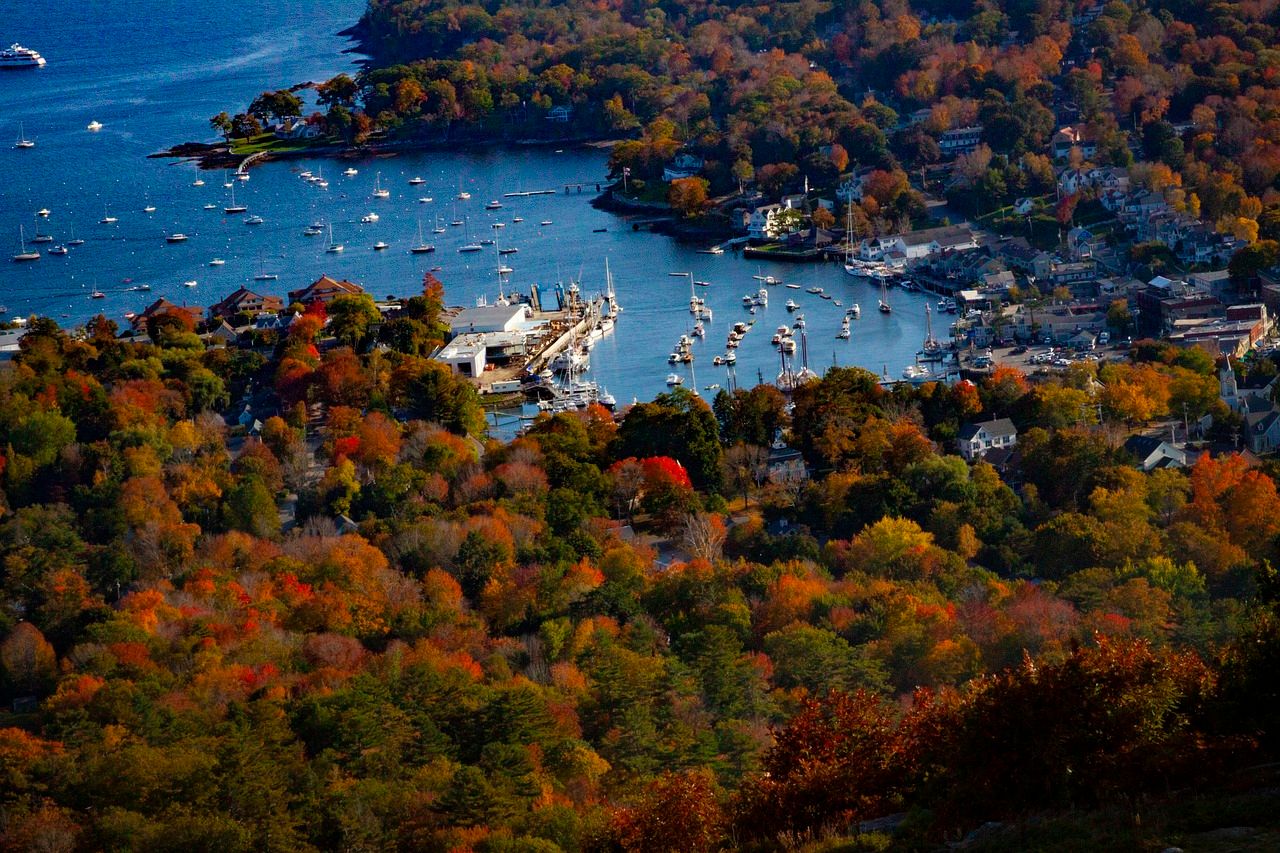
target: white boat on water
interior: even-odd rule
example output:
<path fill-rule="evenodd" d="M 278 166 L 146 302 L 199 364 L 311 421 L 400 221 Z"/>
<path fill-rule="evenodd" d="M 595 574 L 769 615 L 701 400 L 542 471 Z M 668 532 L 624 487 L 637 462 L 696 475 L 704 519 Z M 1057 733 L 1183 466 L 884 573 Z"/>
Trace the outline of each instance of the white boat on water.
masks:
<path fill-rule="evenodd" d="M 86 128 L 90 132 L 99 132 L 103 128 L 103 124 L 95 120 L 89 123 Z"/>
<path fill-rule="evenodd" d="M 378 222 L 380 218 L 378 214 L 371 212 L 361 217 L 361 223 L 366 224 L 372 224 Z"/>
<path fill-rule="evenodd" d="M 183 282 L 183 287 L 193 288 L 197 286 L 198 282 L 195 280 L 187 280 Z"/>
<path fill-rule="evenodd" d="M 383 241 L 377 241 L 373 246 L 373 250 L 377 251 L 381 251 L 387 249 L 390 245 Z"/>
<path fill-rule="evenodd" d="M 0 69 L 5 70 L 40 68 L 46 64 L 46 60 L 35 50 L 25 47 L 17 43 L 13 43 L 7 48 L 0 51 Z"/>
<path fill-rule="evenodd" d="M 166 235 L 166 242 L 172 244 L 185 242 L 189 239 L 188 236 L 181 232 L 177 232 Z"/>
<path fill-rule="evenodd" d="M 49 248 L 46 252 L 50 255 L 57 256 L 64 256 L 70 252 L 65 245 L 58 245 Z"/>
<path fill-rule="evenodd" d="M 684 381 L 684 378 L 678 374 L 674 373 L 669 373 L 666 379 L 667 386 L 672 387 L 683 385 Z"/>
<path fill-rule="evenodd" d="M 358 170 L 352 167 L 348 167 L 343 173 L 346 177 L 353 177 L 358 175 Z"/>
<path fill-rule="evenodd" d="M 209 262 L 209 266 L 214 267 L 222 266 L 225 264 L 225 260 L 218 258 L 214 258 Z"/>
<path fill-rule="evenodd" d="M 426 179 L 420 177 L 420 176 L 416 176 L 409 179 L 408 184 L 412 186 L 418 186 L 427 183 Z"/>
<path fill-rule="evenodd" d="M 380 172 L 375 174 L 375 188 L 372 194 L 373 197 L 377 199 L 388 199 L 390 196 L 390 190 L 380 187 Z"/>
<path fill-rule="evenodd" d="M 411 254 L 425 254 L 434 252 L 435 248 L 434 246 L 426 243 L 423 237 L 421 219 L 418 222 L 418 238 L 417 243 L 411 246 L 409 250 Z"/>
<path fill-rule="evenodd" d="M 27 262 L 39 260 L 41 256 L 39 251 L 29 250 L 26 245 L 25 231 L 20 224 L 20 237 L 19 252 L 12 257 L 13 262 Z"/>
<path fill-rule="evenodd" d="M 254 226 L 263 224 L 266 221 L 259 215 L 252 215 L 247 218 L 244 221 L 246 225 Z"/>
<path fill-rule="evenodd" d="M 224 208 L 224 214 L 233 214 L 244 213 L 248 209 L 246 205 L 236 203 L 234 189 L 234 184 L 231 187 L 231 203 Z"/>
<path fill-rule="evenodd" d="M 478 244 L 470 243 L 459 247 L 458 250 L 459 253 L 473 253 L 482 251 L 483 247 Z"/>
<path fill-rule="evenodd" d="M 20 126 L 18 138 L 15 143 L 14 147 L 18 149 L 29 149 L 34 148 L 36 144 L 34 140 L 30 140 L 25 137 L 24 128 L 21 122 Z"/>
<path fill-rule="evenodd" d="M 37 211 L 37 216 L 46 217 L 50 216 L 50 212 L 47 208 L 43 208 Z"/>
<path fill-rule="evenodd" d="M 345 248 L 343 244 L 335 243 L 333 237 L 332 225 L 330 224 L 328 228 L 329 236 L 329 244 L 325 252 L 334 254 L 343 252 Z"/>

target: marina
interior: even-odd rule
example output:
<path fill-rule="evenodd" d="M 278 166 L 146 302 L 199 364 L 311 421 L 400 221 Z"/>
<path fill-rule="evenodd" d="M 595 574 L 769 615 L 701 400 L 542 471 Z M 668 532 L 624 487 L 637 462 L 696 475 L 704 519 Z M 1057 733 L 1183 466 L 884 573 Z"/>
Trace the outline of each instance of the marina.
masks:
<path fill-rule="evenodd" d="M 846 274 L 839 263 L 800 265 L 743 259 L 740 240 L 726 241 L 713 254 L 628 225 L 628 220 L 589 206 L 592 193 L 550 189 L 604 184 L 607 154 L 595 148 L 524 148 L 420 153 L 338 163 L 321 159 L 253 164 L 244 172 L 201 172 L 188 163 L 151 159 L 146 156 L 206 128 L 210 106 L 245 102 L 279 79 L 322 79 L 354 65 L 337 33 L 360 13 L 359 0 L 324 3 L 304 33 L 283 11 L 261 39 L 248 40 L 230 21 L 224 2 L 192 13 L 206 40 L 193 55 L 163 45 L 143 51 L 141 36 L 105 14 L 69 22 L 66 32 L 39 45 L 44 56 L 59 58 L 36 74 L 0 75 L 0 115 L 7 117 L 8 139 L 39 140 L 33 150 L 2 149 L 7 178 L 0 194 L 12 246 L 24 225 L 29 249 L 34 214 L 48 210 L 38 231 L 69 251 L 41 262 L 0 267 L 0 295 L 13 316 L 43 313 L 70 327 L 100 312 L 119 322 L 161 296 L 179 304 L 210 303 L 241 286 L 278 296 L 327 274 L 359 283 L 378 298 L 418 293 L 424 273 L 436 267 L 450 305 L 467 306 L 537 286 L 545 293 L 577 281 L 585 300 L 604 295 L 607 259 L 619 301 L 627 308 L 612 330 L 592 343 L 589 364 L 579 375 L 627 403 L 663 392 L 673 371 L 691 391 L 776 380 L 780 353 L 765 333 L 787 316 L 783 297 L 745 306 L 742 295 L 782 286 L 806 316 L 810 369 L 855 364 L 896 379 L 922 346 L 928 295 L 890 288 L 893 314 L 865 313 L 848 340 L 837 339 L 845 309 L 835 303 L 873 305 L 878 288 Z M 201 89 L 208 101 L 192 104 L 175 94 L 192 70 L 255 49 L 271 51 L 275 68 L 242 67 Z M 99 28 L 149 64 L 144 68 L 105 53 L 82 54 L 74 46 Z M 143 124 L 123 102 L 135 92 L 155 105 Z M 683 335 L 690 337 L 691 362 L 666 363 L 672 346 Z M 727 348 L 729 330 L 738 319 L 759 325 Z M 300 176 L 339 175 L 326 190 Z M 412 179 L 421 183 L 374 201 L 374 190 L 409 187 Z M 96 75 L 93 96 L 77 96 L 91 73 Z M 691 287 L 703 301 L 696 315 L 688 312 Z M 133 281 L 149 281 L 155 292 L 135 291 Z M 102 122 L 100 133 L 85 133 L 89 121 Z M 166 234 L 183 235 L 186 241 L 166 243 Z M 250 211 L 262 224 L 245 226 Z M 378 221 L 359 224 L 371 212 Z"/>

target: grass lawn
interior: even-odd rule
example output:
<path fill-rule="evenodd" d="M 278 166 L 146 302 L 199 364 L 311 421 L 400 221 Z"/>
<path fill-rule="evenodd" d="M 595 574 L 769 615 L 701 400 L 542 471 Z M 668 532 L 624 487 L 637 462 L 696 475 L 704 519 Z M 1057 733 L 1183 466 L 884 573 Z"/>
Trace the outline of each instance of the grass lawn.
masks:
<path fill-rule="evenodd" d="M 293 152 L 302 151 L 312 146 L 313 141 L 297 140 L 284 140 L 276 138 L 273 134 L 265 133 L 256 137 L 250 138 L 232 139 L 230 149 L 231 153 L 241 156 L 248 156 L 265 151 L 278 152 Z"/>

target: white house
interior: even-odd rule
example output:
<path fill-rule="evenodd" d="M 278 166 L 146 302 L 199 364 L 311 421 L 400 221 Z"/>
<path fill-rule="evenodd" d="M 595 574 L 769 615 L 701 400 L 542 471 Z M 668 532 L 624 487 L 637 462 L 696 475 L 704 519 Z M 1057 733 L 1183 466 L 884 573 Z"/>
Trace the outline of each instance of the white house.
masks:
<path fill-rule="evenodd" d="M 993 448 L 1009 448 L 1017 445 L 1017 429 L 1009 418 L 1001 418 L 981 423 L 968 423 L 961 427 L 957 440 L 959 452 L 967 460 L 972 461 L 983 456 Z"/>
<path fill-rule="evenodd" d="M 916 261 L 946 252 L 961 251 L 977 248 L 977 241 L 972 231 L 965 224 L 928 229 L 897 235 L 863 239 L 858 250 L 860 259 L 871 261 L 886 261 L 899 256 L 906 262 Z"/>
<path fill-rule="evenodd" d="M 1135 435 L 1129 437 L 1123 445 L 1124 449 L 1136 459 L 1139 468 L 1145 473 L 1158 468 L 1182 468 L 1187 466 L 1187 455 L 1184 450 L 1157 436 L 1145 435 Z"/>
<path fill-rule="evenodd" d="M 793 210 L 792 203 L 795 198 L 804 198 L 800 196 L 786 198 L 785 203 L 765 205 L 754 209 L 747 218 L 747 230 L 749 238 L 759 240 L 776 239 L 796 230 L 780 216 L 785 211 Z"/>

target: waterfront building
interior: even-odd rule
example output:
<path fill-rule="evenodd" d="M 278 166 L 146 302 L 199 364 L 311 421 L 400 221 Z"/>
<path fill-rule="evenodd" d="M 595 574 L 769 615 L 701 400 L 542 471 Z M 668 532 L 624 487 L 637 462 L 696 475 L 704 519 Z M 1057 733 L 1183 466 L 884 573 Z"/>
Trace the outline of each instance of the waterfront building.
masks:
<path fill-rule="evenodd" d="M 258 294 L 243 287 L 241 287 L 208 308 L 209 320 L 222 319 L 230 320 L 241 314 L 256 314 L 282 311 L 285 305 L 279 296 Z"/>
<path fill-rule="evenodd" d="M 317 302 L 328 304 L 340 295 L 349 294 L 357 295 L 365 292 L 362 287 L 349 281 L 333 279 L 327 275 L 322 275 L 318 280 L 302 289 L 290 291 L 288 297 L 290 303 L 299 303 L 307 305 Z"/>

